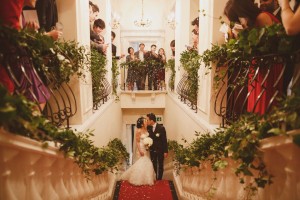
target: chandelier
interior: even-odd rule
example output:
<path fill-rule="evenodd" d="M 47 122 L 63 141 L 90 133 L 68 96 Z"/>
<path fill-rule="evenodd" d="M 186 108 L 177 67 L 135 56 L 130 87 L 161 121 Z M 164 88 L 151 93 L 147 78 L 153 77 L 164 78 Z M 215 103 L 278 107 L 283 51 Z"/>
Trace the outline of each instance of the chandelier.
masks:
<path fill-rule="evenodd" d="M 134 25 L 138 27 L 149 27 L 151 24 L 152 23 L 151 20 L 147 19 L 145 21 L 144 16 L 143 1 L 143 0 L 142 1 L 142 14 L 141 19 L 137 20 L 134 21 Z"/>

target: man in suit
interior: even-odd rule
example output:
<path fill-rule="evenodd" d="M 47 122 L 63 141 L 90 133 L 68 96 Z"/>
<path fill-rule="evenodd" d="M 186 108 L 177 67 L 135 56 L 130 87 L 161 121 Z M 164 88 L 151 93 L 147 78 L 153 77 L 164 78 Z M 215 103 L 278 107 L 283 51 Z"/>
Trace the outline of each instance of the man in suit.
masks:
<path fill-rule="evenodd" d="M 260 9 L 263 11 L 268 12 L 272 14 L 281 22 L 282 22 L 281 17 L 281 9 L 279 5 L 278 0 L 260 0 Z"/>
<path fill-rule="evenodd" d="M 157 46 L 154 44 L 152 44 L 151 47 L 151 51 L 148 51 L 145 55 L 145 59 L 147 63 L 148 82 L 148 90 L 157 90 L 158 88 L 158 82 L 157 75 L 158 67 L 160 60 L 156 51 Z"/>
<path fill-rule="evenodd" d="M 114 38 L 115 40 L 116 35 L 114 31 L 111 31 L 111 38 L 112 52 L 112 58 L 115 59 L 119 60 L 120 59 L 124 57 L 126 55 L 122 54 L 120 56 L 116 56 L 117 51 L 117 47 L 113 44 Z"/>
<path fill-rule="evenodd" d="M 148 114 L 147 115 L 147 123 L 148 127 L 147 128 L 149 133 L 149 137 L 152 138 L 153 142 L 152 146 L 150 148 L 150 156 L 156 175 L 156 179 L 158 180 L 162 180 L 164 167 L 164 160 L 168 155 L 168 147 L 167 140 L 166 131 L 164 126 L 156 123 L 156 118 L 155 114 L 151 113 L 150 113 Z"/>
<path fill-rule="evenodd" d="M 137 84 L 138 90 L 145 90 L 145 86 L 146 78 L 148 72 L 145 66 L 145 68 L 140 70 L 139 77 L 137 80 Z M 139 59 L 142 62 L 144 62 L 145 55 L 147 51 L 145 51 L 145 45 L 144 43 L 140 43 L 139 46 L 139 51 L 137 51 L 134 53 L 135 57 Z"/>
<path fill-rule="evenodd" d="M 91 48 L 95 48 L 96 49 L 101 53 L 104 55 L 106 54 L 106 51 L 108 47 L 108 44 L 105 44 L 104 39 L 104 38 L 101 34 L 105 28 L 105 23 L 102 19 L 98 19 L 94 21 L 93 28 L 90 32 L 90 42 Z"/>

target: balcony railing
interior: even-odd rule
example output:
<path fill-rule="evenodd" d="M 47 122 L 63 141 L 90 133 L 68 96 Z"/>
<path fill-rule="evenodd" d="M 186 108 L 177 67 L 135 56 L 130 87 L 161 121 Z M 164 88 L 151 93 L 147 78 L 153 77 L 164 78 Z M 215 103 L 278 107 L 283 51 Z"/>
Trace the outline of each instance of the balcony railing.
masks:
<path fill-rule="evenodd" d="M 184 74 L 182 78 L 179 82 L 176 90 L 179 96 L 179 99 L 190 107 L 191 107 L 192 110 L 196 110 L 194 111 L 197 112 L 197 93 L 193 94 L 191 92 L 191 88 L 192 86 L 190 81 L 188 81 L 189 78 L 187 74 Z"/>
<path fill-rule="evenodd" d="M 96 98 L 94 97 L 93 109 L 96 110 L 98 110 L 101 105 L 102 105 L 109 100 L 109 95 L 110 95 L 112 91 L 112 87 L 105 77 L 101 82 L 101 84 L 100 88 L 97 88 L 96 94 L 93 94 L 97 96 Z"/>
<path fill-rule="evenodd" d="M 156 62 L 148 61 L 143 62 L 137 61 L 133 61 L 129 62 L 121 63 L 121 67 L 120 71 L 122 75 L 121 77 L 123 77 L 121 81 L 121 89 L 125 91 L 142 90 L 166 90 L 165 77 L 165 66 L 160 63 Z M 149 66 L 149 65 L 154 65 L 150 67 Z"/>
<path fill-rule="evenodd" d="M 252 60 L 242 61 L 240 60 L 228 61 L 226 66 L 217 68 L 216 73 L 218 75 L 216 84 L 218 88 L 214 105 L 215 113 L 223 118 L 223 124 L 236 119 L 242 114 L 248 112 L 254 112 L 262 115 L 269 112 L 277 103 L 278 99 L 284 97 L 288 92 L 288 86 L 291 82 L 293 74 L 292 68 L 295 62 L 295 57 L 291 57 L 283 55 L 262 55 L 264 56 L 256 57 Z"/>
<path fill-rule="evenodd" d="M 69 119 L 76 114 L 77 110 L 77 103 L 76 98 L 73 91 L 68 83 L 57 84 L 57 79 L 54 74 L 50 73 L 50 72 L 42 74 L 46 76 L 40 76 L 40 75 L 33 66 L 31 62 L 30 57 L 26 56 L 21 57 L 17 59 L 17 55 L 13 55 L 10 59 L 16 58 L 15 62 L 6 62 L 4 66 L 7 70 L 15 86 L 15 93 L 20 94 L 25 94 L 26 97 L 35 102 L 36 102 L 39 109 L 54 125 L 60 126 L 65 123 L 68 129 L 69 127 Z M 45 108 L 40 104 L 39 99 L 44 99 L 46 104 Z"/>

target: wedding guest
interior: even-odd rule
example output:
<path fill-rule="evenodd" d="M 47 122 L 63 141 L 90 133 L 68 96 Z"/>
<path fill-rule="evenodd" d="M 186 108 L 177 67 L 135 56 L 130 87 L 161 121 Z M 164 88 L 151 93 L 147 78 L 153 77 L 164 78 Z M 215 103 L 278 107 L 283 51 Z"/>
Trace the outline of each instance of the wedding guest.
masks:
<path fill-rule="evenodd" d="M 140 70 L 139 79 L 137 80 L 137 84 L 138 90 L 145 90 L 145 86 L 146 78 L 148 72 L 146 67 L 143 68 L 145 68 L 144 70 L 142 69 Z M 140 43 L 139 46 L 139 50 L 134 53 L 135 57 L 142 62 L 144 62 L 145 55 L 147 51 L 145 49 L 145 45 L 144 43 Z"/>
<path fill-rule="evenodd" d="M 108 44 L 103 44 L 105 43 L 104 38 L 101 34 L 105 28 L 105 23 L 102 19 L 98 19 L 94 21 L 93 28 L 90 32 L 90 41 L 91 47 L 96 49 L 101 53 L 104 55 L 106 54 L 106 51 L 108 47 Z"/>
<path fill-rule="evenodd" d="M 280 6 L 282 11 L 281 12 L 282 22 L 287 34 L 290 35 L 296 35 L 300 33 L 300 15 L 299 0 L 296 0 L 295 3 L 294 12 L 290 6 L 289 1 L 290 0 L 279 0 Z"/>
<path fill-rule="evenodd" d="M 9 65 L 13 74 L 15 80 L 18 81 L 16 85 L 17 86 L 16 91 L 24 95 L 28 99 L 39 104 L 41 110 L 43 110 L 45 106 L 47 101 L 50 97 L 49 91 L 38 75 L 35 69 L 31 58 L 26 48 L 17 47 L 12 49 L 12 44 L 9 43 L 9 41 L 1 41 L 2 44 L 8 51 L 5 57 L 6 62 L 1 64 L 2 66 Z M 36 1 L 34 0 L 22 0 L 17 2 L 15 1 L 9 1 L 1 2 L 1 7 L 6 9 L 10 8 L 10 10 L 2 10 L 0 15 L 2 19 L 6 20 L 8 21 L 3 21 L 3 24 L 13 27 L 19 30 L 23 24 L 28 28 L 36 28 L 35 24 L 31 23 L 27 24 L 21 16 L 21 11 L 23 7 L 27 6 L 31 7 L 35 7 Z M 20 22 L 17 20 L 20 19 Z"/>
<path fill-rule="evenodd" d="M 195 18 L 191 23 L 192 26 L 194 26 L 194 30 L 195 30 L 197 35 L 199 35 L 199 17 Z"/>
<path fill-rule="evenodd" d="M 145 58 L 147 62 L 148 81 L 148 89 L 151 90 L 157 90 L 157 74 L 159 60 L 158 55 L 156 52 L 156 47 L 158 47 L 154 44 L 152 44 L 151 47 L 151 51 L 149 51 L 145 54 Z"/>
<path fill-rule="evenodd" d="M 282 78 L 277 82 L 278 77 L 282 70 L 282 64 L 274 64 L 271 68 L 271 72 L 267 76 L 267 80 L 264 80 L 266 75 L 268 72 L 266 67 L 257 67 L 251 66 L 250 71 L 248 77 L 249 78 L 248 91 L 249 92 L 247 110 L 249 112 L 253 112 L 258 113 L 262 115 L 266 112 L 273 95 L 276 93 L 279 97 L 283 92 L 283 80 Z M 226 5 L 224 11 L 225 14 L 231 22 L 236 23 L 240 23 L 244 29 L 248 29 L 262 27 L 271 25 L 274 23 L 279 23 L 279 20 L 274 17 L 271 13 L 263 12 L 254 4 L 253 0 L 229 0 Z M 258 70 L 258 75 L 254 76 L 254 72 Z M 277 85 L 273 86 L 276 81 Z M 262 93 L 262 95 L 259 94 Z"/>
<path fill-rule="evenodd" d="M 263 11 L 271 13 L 280 21 L 281 21 L 281 9 L 279 5 L 278 0 L 260 0 L 260 9 Z"/>
<path fill-rule="evenodd" d="M 187 46 L 187 49 L 190 50 L 194 50 L 198 51 L 198 49 L 199 37 L 197 32 L 194 28 L 192 31 L 192 39 L 193 43 L 192 46 Z"/>
<path fill-rule="evenodd" d="M 170 43 L 170 47 L 172 52 L 171 59 L 174 59 L 175 57 L 175 40 L 172 40 Z"/>
<path fill-rule="evenodd" d="M 120 56 L 116 56 L 117 50 L 117 49 L 116 45 L 113 44 L 114 38 L 115 40 L 116 35 L 114 31 L 111 31 L 111 39 L 112 51 L 112 55 L 113 59 L 117 59 L 118 60 L 124 57 L 126 55 L 122 54 Z"/>
<path fill-rule="evenodd" d="M 298 0 L 295 1 L 294 11 L 293 12 L 291 8 L 288 0 L 279 0 L 279 2 L 281 9 L 281 14 L 283 25 L 288 35 L 296 35 L 297 39 L 295 45 L 299 47 L 300 49 L 300 11 L 299 4 L 300 6 L 300 1 Z M 293 75 L 292 88 L 299 88 L 300 86 L 300 64 L 298 60 L 298 63 L 293 63 L 294 65 Z M 299 53 L 295 57 L 300 57 Z M 299 48 L 298 51 L 299 52 Z"/>
<path fill-rule="evenodd" d="M 89 3 L 89 20 L 91 28 L 92 28 L 94 21 L 98 18 L 99 12 L 99 7 L 95 4 L 93 4 L 90 0 Z"/>
<path fill-rule="evenodd" d="M 49 36 L 56 40 L 62 36 L 62 31 L 58 30 L 55 29 L 56 24 L 58 21 L 58 14 L 57 9 L 56 0 L 37 0 L 36 5 L 36 9 L 38 17 L 40 30 L 45 31 L 45 33 L 44 34 Z"/>
<path fill-rule="evenodd" d="M 136 82 L 136 72 L 134 66 L 131 66 L 129 63 L 128 69 L 126 83 L 127 81 L 128 90 L 133 90 L 134 88 L 134 82 Z M 126 56 L 126 61 L 127 63 L 137 60 L 137 59 L 134 54 L 134 49 L 131 47 L 128 48 L 128 54 L 130 54 Z"/>
<path fill-rule="evenodd" d="M 165 69 L 166 59 L 165 50 L 162 48 L 161 47 L 158 51 L 159 65 L 157 76 L 158 83 L 160 88 L 161 89 L 165 87 Z"/>

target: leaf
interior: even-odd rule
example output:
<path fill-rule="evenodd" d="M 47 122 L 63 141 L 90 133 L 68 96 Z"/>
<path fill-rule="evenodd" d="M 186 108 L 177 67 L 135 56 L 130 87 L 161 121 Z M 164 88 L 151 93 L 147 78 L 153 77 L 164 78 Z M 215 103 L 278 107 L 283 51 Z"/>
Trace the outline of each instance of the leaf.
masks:
<path fill-rule="evenodd" d="M 284 134 L 283 133 L 283 131 L 279 128 L 273 128 L 268 131 L 266 132 L 268 133 L 272 133 L 276 135 Z"/>

